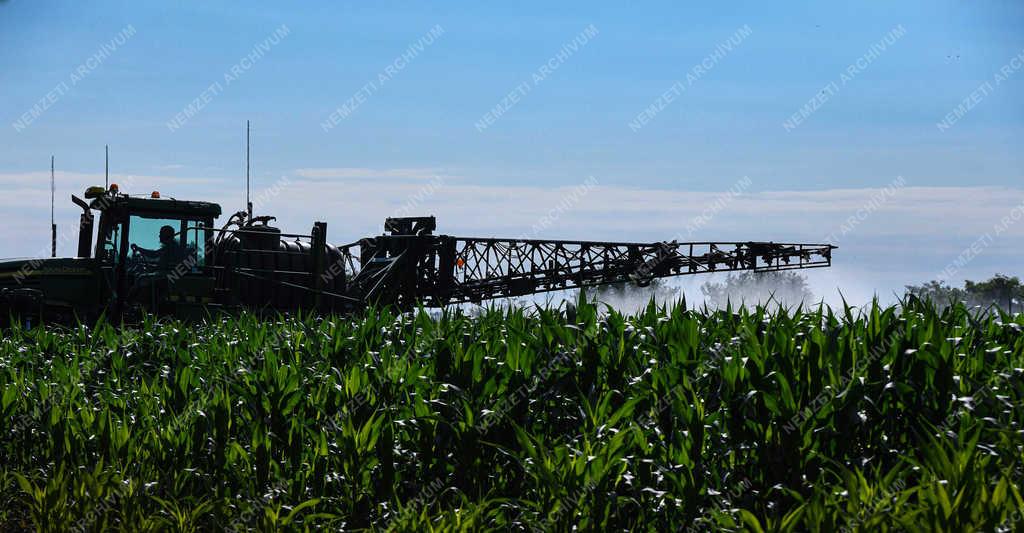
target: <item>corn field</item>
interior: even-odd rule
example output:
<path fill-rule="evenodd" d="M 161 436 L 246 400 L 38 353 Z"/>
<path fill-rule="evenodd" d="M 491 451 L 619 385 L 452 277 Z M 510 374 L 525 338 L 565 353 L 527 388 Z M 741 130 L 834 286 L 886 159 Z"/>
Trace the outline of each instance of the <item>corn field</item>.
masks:
<path fill-rule="evenodd" d="M 1024 315 L 975 315 L 960 305 L 940 310 L 916 300 L 894 307 L 699 310 L 651 305 L 633 317 L 581 301 L 558 309 L 490 309 L 472 317 L 455 309 L 438 316 L 380 310 L 349 318 L 285 317 L 269 320 L 247 315 L 194 324 L 154 321 L 130 328 L 103 324 L 94 327 L 4 330 L 0 347 L 0 531 L 249 531 L 356 530 L 377 531 L 987 531 L 1024 529 L 1024 408 Z"/>

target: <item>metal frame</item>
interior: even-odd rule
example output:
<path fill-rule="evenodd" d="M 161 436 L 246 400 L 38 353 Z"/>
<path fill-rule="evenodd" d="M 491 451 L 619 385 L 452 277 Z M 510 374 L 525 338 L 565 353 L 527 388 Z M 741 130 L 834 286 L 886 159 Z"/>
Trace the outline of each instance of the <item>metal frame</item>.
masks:
<path fill-rule="evenodd" d="M 452 295 L 451 300 L 475 300 L 492 297 L 510 296 L 626 281 L 635 281 L 642 284 L 656 278 L 700 273 L 744 270 L 767 271 L 831 266 L 831 245 L 742 242 L 653 243 L 649 244 L 582 241 L 551 241 L 474 238 L 457 238 L 456 243 L 456 268 L 454 275 L 456 290 Z"/>
<path fill-rule="evenodd" d="M 393 234 L 364 239 L 341 248 L 354 272 L 354 250 L 357 246 L 360 268 L 350 283 L 350 295 L 365 300 L 408 305 L 415 302 L 431 306 L 522 295 L 629 281 L 644 285 L 657 278 L 703 273 L 741 271 L 774 271 L 826 267 L 831 266 L 831 253 L 835 246 L 827 244 L 757 242 L 677 242 L 643 243 L 436 236 L 429 234 L 435 225 L 431 216 L 404 225 L 390 218 L 384 227 Z M 402 233 L 413 228 L 418 228 L 416 234 Z"/>

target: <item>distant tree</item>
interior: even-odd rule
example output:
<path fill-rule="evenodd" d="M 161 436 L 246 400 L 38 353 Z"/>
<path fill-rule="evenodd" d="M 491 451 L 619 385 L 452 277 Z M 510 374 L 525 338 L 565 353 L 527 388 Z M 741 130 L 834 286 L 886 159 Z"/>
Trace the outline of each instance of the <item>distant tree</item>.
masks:
<path fill-rule="evenodd" d="M 1012 311 L 1015 300 L 1024 300 L 1024 289 L 1019 278 L 996 274 L 993 278 L 980 282 L 974 282 L 970 280 L 965 280 L 965 290 L 972 299 L 982 305 L 988 302 Z"/>
<path fill-rule="evenodd" d="M 682 292 L 677 288 L 670 286 L 662 279 L 653 279 L 642 285 L 632 281 L 613 283 L 586 289 L 585 293 L 588 299 L 609 305 L 623 311 L 635 311 L 644 307 L 652 298 L 661 303 L 671 303 L 682 296 Z"/>
<path fill-rule="evenodd" d="M 1024 306 L 1024 287 L 1019 278 L 997 274 L 993 277 L 984 281 L 978 281 L 966 280 L 963 288 L 950 287 L 939 281 L 931 281 L 921 285 L 910 285 L 906 287 L 908 294 L 929 300 L 938 305 L 943 306 L 949 305 L 954 302 L 962 302 L 969 306 L 979 306 L 984 307 L 995 306 L 1010 312 L 1021 311 Z"/>
<path fill-rule="evenodd" d="M 670 297 L 679 293 L 678 289 L 671 287 L 662 279 L 655 278 L 643 285 L 637 283 L 632 281 L 615 283 L 598 286 L 596 289 L 591 289 L 599 296 L 625 296 L 637 293 L 647 293 L 662 297 Z"/>
<path fill-rule="evenodd" d="M 951 287 L 940 281 L 933 280 L 920 285 L 906 285 L 906 293 L 924 300 L 928 300 L 941 306 L 949 305 L 954 302 L 965 302 L 967 299 L 967 294 L 963 289 Z"/>
<path fill-rule="evenodd" d="M 761 272 L 750 271 L 737 274 L 729 274 L 723 282 L 706 282 L 700 288 L 709 306 L 716 307 L 724 307 L 728 301 L 734 305 L 743 304 L 751 305 L 772 303 L 788 307 L 813 301 L 814 295 L 807 285 L 806 277 L 795 272 L 779 271 Z"/>

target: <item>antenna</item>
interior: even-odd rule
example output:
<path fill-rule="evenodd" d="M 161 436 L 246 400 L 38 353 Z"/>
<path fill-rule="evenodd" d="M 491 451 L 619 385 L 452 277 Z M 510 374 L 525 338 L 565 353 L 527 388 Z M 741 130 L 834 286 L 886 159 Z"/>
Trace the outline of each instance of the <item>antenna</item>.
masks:
<path fill-rule="evenodd" d="M 109 146 L 105 144 L 105 190 L 109 190 Z"/>
<path fill-rule="evenodd" d="M 248 219 L 252 220 L 253 206 L 250 200 L 250 121 L 247 119 L 246 130 L 246 204 L 248 215 Z"/>
<path fill-rule="evenodd" d="M 51 257 L 56 258 L 57 232 L 57 227 L 55 223 L 54 212 L 55 189 L 54 156 L 51 156 Z"/>

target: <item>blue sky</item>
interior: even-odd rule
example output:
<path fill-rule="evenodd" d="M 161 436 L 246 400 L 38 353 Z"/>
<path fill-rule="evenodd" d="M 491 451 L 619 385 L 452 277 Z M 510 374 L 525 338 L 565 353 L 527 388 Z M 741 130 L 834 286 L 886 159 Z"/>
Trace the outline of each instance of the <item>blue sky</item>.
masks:
<path fill-rule="evenodd" d="M 457 4 L 220 2 L 185 5 L 151 2 L 54 2 L 10 0 L 0 3 L 0 191 L 32 199 L 0 205 L 20 218 L 28 235 L 0 237 L 0 256 L 36 254 L 47 234 L 32 225 L 48 189 L 45 172 L 50 154 L 56 154 L 62 200 L 103 171 L 103 144 L 111 144 L 112 173 L 137 177 L 136 184 L 239 205 L 244 163 L 244 123 L 253 120 L 255 188 L 270 186 L 283 178 L 292 184 L 265 207 L 304 229 L 315 218 L 327 219 L 339 241 L 378 229 L 384 216 L 422 189 L 423 175 L 444 175 L 446 184 L 421 201 L 423 209 L 465 218 L 439 221 L 448 231 L 517 235 L 530 230 L 545 201 L 557 205 L 560 195 L 593 175 L 600 185 L 543 230 L 545 236 L 656 239 L 677 220 L 680 229 L 709 202 L 747 176 L 746 198 L 718 211 L 697 240 L 723 238 L 821 239 L 900 176 L 907 186 L 876 209 L 847 236 L 846 265 L 882 292 L 938 270 L 1023 201 L 1024 71 L 1010 61 L 1024 53 L 1024 4 L 1012 1 L 962 2 L 750 3 L 682 5 L 674 2 L 470 3 Z M 637 132 L 628 124 L 743 27 L 750 33 Z M 1021 223 L 1006 232 L 963 270 L 972 277 L 1020 268 Z M 286 34 L 182 125 L 172 131 L 167 123 L 282 26 Z M 790 132 L 781 125 L 897 27 L 902 34 Z M 320 127 L 329 116 L 437 26 L 444 30 L 331 129 Z M 24 127 L 15 127 L 21 118 L 127 27 L 132 35 Z M 530 90 L 483 132 L 473 126 L 523 82 Z M 542 78 L 533 82 L 540 68 L 590 26 L 597 32 Z M 815 192 L 789 213 L 771 211 L 776 192 Z M 947 130 L 936 125 L 987 82 L 990 88 Z M 652 207 L 617 212 L 605 200 L 636 193 Z M 874 264 L 884 250 L 900 268 L 882 275 Z M 918 213 L 913 207 L 931 202 L 954 213 Z M 858 191 L 849 205 L 835 200 L 845 189 Z M 73 224 L 74 211 L 63 207 L 59 215 Z"/>

